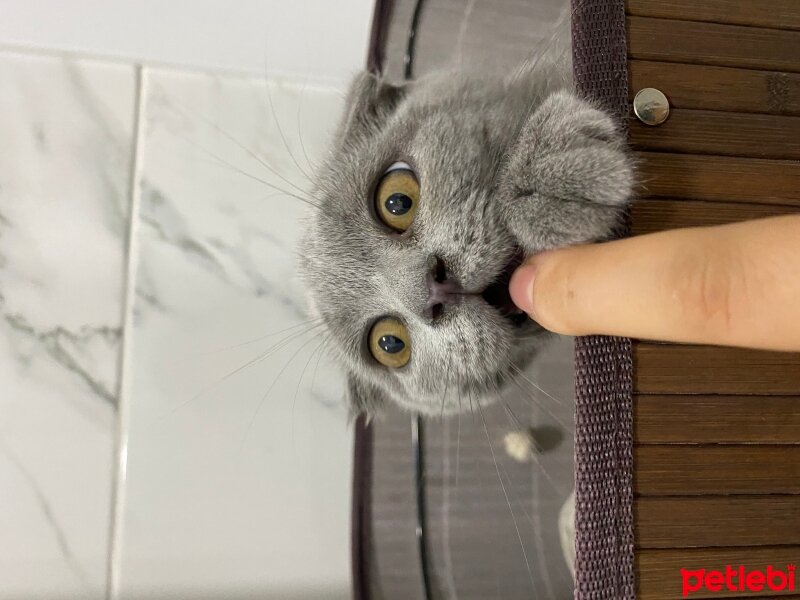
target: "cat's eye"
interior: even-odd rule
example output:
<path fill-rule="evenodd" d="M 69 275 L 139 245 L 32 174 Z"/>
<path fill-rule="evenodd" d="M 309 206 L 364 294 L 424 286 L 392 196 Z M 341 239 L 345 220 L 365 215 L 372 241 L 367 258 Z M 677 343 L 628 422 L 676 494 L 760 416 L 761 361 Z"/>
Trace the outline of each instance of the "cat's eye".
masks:
<path fill-rule="evenodd" d="M 372 327 L 369 334 L 369 350 L 373 357 L 382 365 L 392 368 L 400 368 L 407 364 L 411 355 L 411 346 L 409 333 L 405 325 L 398 319 L 391 317 L 384 317 L 375 323 Z"/>
<path fill-rule="evenodd" d="M 397 162 L 389 167 L 380 180 L 375 193 L 375 213 L 382 222 L 395 231 L 404 232 L 410 227 L 414 219 L 419 201 L 419 184 L 414 172 L 408 164 L 401 162 Z"/>

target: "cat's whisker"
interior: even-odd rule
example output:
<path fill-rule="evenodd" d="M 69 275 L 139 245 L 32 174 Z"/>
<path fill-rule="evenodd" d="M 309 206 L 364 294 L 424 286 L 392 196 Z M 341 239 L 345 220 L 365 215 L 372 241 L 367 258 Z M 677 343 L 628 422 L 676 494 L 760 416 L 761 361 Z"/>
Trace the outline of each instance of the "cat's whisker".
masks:
<path fill-rule="evenodd" d="M 307 203 L 310 203 L 318 208 L 320 207 L 312 202 L 312 200 L 296 193 L 285 189 L 265 179 L 232 164 L 220 156 L 212 152 L 189 137 L 180 133 L 174 133 L 174 135 L 212 159 L 218 164 L 227 168 L 238 174 L 263 184 L 272 189 Z M 298 188 L 303 193 L 302 189 Z"/>
<path fill-rule="evenodd" d="M 542 535 L 541 516 L 538 511 L 534 511 L 534 518 L 530 516 L 523 503 L 519 500 L 519 505 L 532 527 L 538 549 L 536 557 L 544 586 L 550 598 L 556 598 L 546 562 L 544 558 L 546 549 Z M 556 484 L 540 459 L 535 448 L 531 445 L 529 449 L 530 456 L 537 466 L 539 471 L 543 474 L 553 489 L 561 496 L 566 496 L 567 492 L 560 486 Z M 509 405 L 503 401 L 505 411 L 510 423 L 517 429 L 525 429 Z M 534 494 L 539 494 L 539 486 L 533 486 L 532 490 Z M 506 478 L 510 481 L 507 471 L 503 468 Z"/>
<path fill-rule="evenodd" d="M 446 401 L 447 388 L 448 382 L 446 378 L 445 384 L 445 388 L 443 393 L 442 396 L 441 404 L 440 419 L 444 417 L 445 399 Z"/>
<path fill-rule="evenodd" d="M 205 387 L 195 394 L 167 412 L 165 416 L 170 416 L 196 400 L 205 394 L 214 389 L 232 377 L 246 369 L 263 361 L 294 339 L 311 331 L 322 325 L 322 323 L 316 323 L 299 332 L 294 332 L 281 340 L 251 360 L 231 371 L 211 384 Z"/>
<path fill-rule="evenodd" d="M 520 387 L 517 377 L 532 387 L 534 392 L 538 391 L 543 394 L 548 398 L 556 403 L 556 405 L 566 409 L 570 408 L 564 401 L 557 398 L 547 392 L 526 376 L 525 374 L 516 364 L 509 362 L 509 367 L 514 371 L 509 373 L 511 380 L 515 382 Z M 563 421 L 547 408 L 543 401 L 536 404 L 539 406 L 568 431 L 572 432 L 572 428 L 568 426 Z"/>
<path fill-rule="evenodd" d="M 525 563 L 534 596 L 536 595 L 536 588 L 530 563 L 522 536 L 517 521 L 514 511 L 511 504 L 507 490 L 502 478 L 486 422 L 480 403 L 478 407 L 489 447 L 499 482 L 504 496 L 510 511 L 518 539 Z"/>
<path fill-rule="evenodd" d="M 474 469 L 473 474 L 477 476 L 478 484 L 478 489 L 486 490 L 491 485 L 491 481 L 484 480 L 484 469 L 482 467 Z M 502 532 L 500 528 L 495 528 L 493 533 L 495 540 L 494 544 L 501 547 L 506 541 L 504 533 Z M 497 566 L 492 560 L 491 565 L 495 580 L 495 594 L 499 596 L 499 575 Z M 473 420 L 473 427 L 479 427 Z M 476 466 L 480 464 L 476 460 Z"/>
<path fill-rule="evenodd" d="M 301 201 L 320 210 L 320 205 L 308 198 L 282 188 L 262 178 L 232 164 L 205 148 L 198 144 L 193 140 L 180 134 L 174 134 L 176 135 L 220 164 L 245 177 L 258 182 L 276 191 Z"/>
<path fill-rule="evenodd" d="M 444 390 L 442 395 L 440 419 L 444 417 L 444 410 L 446 397 L 449 384 L 449 376 L 444 377 Z M 452 364 L 452 358 L 448 357 L 447 363 L 447 367 L 444 373 L 450 373 L 450 368 Z"/>
<path fill-rule="evenodd" d="M 314 387 L 317 371 L 323 354 L 325 349 L 325 345 L 330 340 L 332 336 L 328 334 L 323 341 L 322 349 L 318 355 L 312 375 L 311 383 L 309 393 L 312 398 L 314 394 Z"/>
<path fill-rule="evenodd" d="M 528 383 L 534 388 L 552 400 L 558 405 L 567 408 L 563 400 L 557 398 L 539 386 L 539 385 L 532 381 L 518 365 L 512 362 L 509 362 L 509 366 L 516 372 L 518 376 Z"/>
<path fill-rule="evenodd" d="M 523 424 L 513 411 L 506 401 L 502 397 L 499 390 L 495 384 L 496 398 L 500 401 L 503 407 L 510 424 L 514 430 L 521 430 L 528 431 L 529 427 Z M 566 491 L 554 481 L 542 463 L 536 449 L 531 445 L 528 452 L 532 460 L 547 479 L 551 486 L 555 490 L 561 495 L 566 495 Z"/>
<path fill-rule="evenodd" d="M 448 593 L 448 600 L 456 600 L 458 596 L 457 588 L 454 576 L 454 564 L 452 556 L 451 542 L 450 515 L 452 505 L 450 498 L 450 419 L 444 419 L 442 423 L 442 446 L 444 450 L 442 460 L 443 480 L 441 509 L 440 509 L 442 528 L 442 542 L 445 583 Z"/>
<path fill-rule="evenodd" d="M 221 134 L 238 147 L 245 152 L 271 173 L 296 190 L 299 194 L 303 194 L 307 191 L 283 175 L 260 155 L 240 142 L 233 136 L 220 127 L 212 123 L 209 124 L 218 130 Z"/>
<path fill-rule="evenodd" d="M 301 115 L 303 99 L 308 81 L 308 77 L 306 77 L 303 84 L 298 101 L 296 119 L 298 134 L 298 138 L 303 156 L 308 167 L 313 172 L 317 170 L 317 166 L 309 158 L 304 141 L 301 124 Z"/>
<path fill-rule="evenodd" d="M 539 512 L 534 510 L 534 517 L 529 513 L 521 499 L 516 498 L 515 502 L 527 520 L 534 535 L 536 545 L 539 552 L 533 555 L 539 565 L 539 570 L 541 573 L 541 581 L 543 582 L 548 598 L 552 599 L 556 598 L 545 559 L 546 551 L 544 540 L 541 533 L 542 529 L 542 525 Z M 500 467 L 504 474 L 507 482 L 511 487 L 511 479 L 505 467 L 500 463 Z M 534 486 L 534 494 L 537 494 L 536 489 Z M 535 502 L 535 497 L 531 499 Z"/>
<path fill-rule="evenodd" d="M 299 391 L 306 371 L 315 354 L 322 348 L 328 339 L 328 335 L 325 335 L 318 345 L 311 352 L 305 364 L 298 380 L 292 403 L 291 424 L 291 435 L 292 443 L 294 443 L 295 410 Z"/>
<path fill-rule="evenodd" d="M 473 420 L 473 425 L 475 422 L 475 414 L 473 404 L 473 391 L 474 389 L 473 384 L 470 380 L 468 388 L 469 402 L 470 412 L 472 416 Z"/>
<path fill-rule="evenodd" d="M 322 322 L 321 317 L 300 322 L 286 328 L 277 331 L 271 332 L 261 336 L 247 340 L 243 342 L 203 352 L 190 355 L 185 359 L 187 361 L 191 359 L 210 356 L 218 353 L 239 348 L 259 342 L 279 334 L 287 332 L 308 324 Z"/>
<path fill-rule="evenodd" d="M 300 165 L 290 147 L 284 133 L 276 113 L 270 87 L 269 81 L 267 81 L 265 86 L 269 105 L 272 116 L 280 137 L 289 156 L 299 172 L 303 174 L 310 183 L 313 180 L 309 173 Z"/>
<path fill-rule="evenodd" d="M 316 339 L 312 337 L 303 342 L 291 356 L 273 379 L 270 385 L 260 400 L 250 419 L 240 444 L 240 451 L 242 450 L 260 412 L 264 403 L 281 376 L 301 351 Z"/>
<path fill-rule="evenodd" d="M 463 411 L 462 404 L 462 395 L 461 397 L 462 384 L 461 377 L 459 373 L 458 378 L 458 385 L 457 389 L 459 405 L 458 418 L 457 440 L 456 451 L 456 463 L 455 478 L 456 496 L 458 491 L 459 473 L 460 442 L 461 424 L 461 416 Z"/>
<path fill-rule="evenodd" d="M 539 408 L 543 411 L 555 421 L 564 428 L 565 431 L 569 433 L 572 438 L 574 438 L 574 430 L 560 418 L 553 413 L 546 405 L 546 404 L 536 397 L 535 390 L 531 390 L 527 389 L 517 380 L 515 375 L 510 371 L 503 371 L 508 378 L 522 393 L 522 398 L 530 402 L 535 406 Z"/>
<path fill-rule="evenodd" d="M 207 117 L 199 114 L 192 116 L 186 110 L 173 105 L 173 109 L 181 113 L 189 119 L 198 118 L 225 138 L 247 154 L 270 172 L 301 194 L 305 193 L 305 190 L 283 175 L 275 168 L 263 157 L 253 150 L 241 142 L 234 136 L 220 125 Z"/>
<path fill-rule="evenodd" d="M 287 195 L 286 191 L 279 191 L 272 194 L 266 196 L 261 200 L 265 201 L 269 200 L 273 198 Z M 307 199 L 302 201 L 308 205 L 321 210 L 321 206 L 316 202 Z M 295 199 L 299 199 L 293 195 L 291 197 Z"/>

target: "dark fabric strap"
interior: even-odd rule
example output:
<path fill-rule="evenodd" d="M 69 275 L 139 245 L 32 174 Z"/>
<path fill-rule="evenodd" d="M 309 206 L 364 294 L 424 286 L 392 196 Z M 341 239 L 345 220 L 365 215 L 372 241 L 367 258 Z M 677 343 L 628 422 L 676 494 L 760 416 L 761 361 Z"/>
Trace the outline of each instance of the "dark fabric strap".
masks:
<path fill-rule="evenodd" d="M 385 60 L 384 55 L 389 24 L 394 4 L 394 0 L 376 0 L 373 11 L 371 30 L 367 58 L 367 70 L 372 73 L 377 74 L 382 74 Z"/>
<path fill-rule="evenodd" d="M 373 430 L 365 415 L 359 415 L 354 424 L 354 453 L 352 487 L 351 526 L 351 567 L 353 600 L 366 600 L 370 598 L 369 587 L 370 576 L 371 508 L 372 465 L 373 453 Z"/>
<path fill-rule="evenodd" d="M 597 336 L 576 339 L 576 435 L 575 440 L 576 514 L 576 600 L 627 600 L 635 598 L 633 547 L 632 489 L 632 355 L 630 339 Z M 625 130 L 628 111 L 624 0 L 572 0 L 573 67 L 578 93 L 598 103 L 616 117 L 621 128 Z"/>

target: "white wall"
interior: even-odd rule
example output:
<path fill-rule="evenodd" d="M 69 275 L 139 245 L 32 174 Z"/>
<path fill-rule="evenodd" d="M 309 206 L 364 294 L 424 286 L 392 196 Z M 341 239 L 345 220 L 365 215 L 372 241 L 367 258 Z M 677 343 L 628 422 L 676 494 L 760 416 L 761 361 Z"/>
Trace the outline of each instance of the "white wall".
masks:
<path fill-rule="evenodd" d="M 372 0 L 0 0 L 0 44 L 65 50 L 78 53 L 120 58 L 140 62 L 160 62 L 186 66 L 244 70 L 261 75 L 266 69 L 271 73 L 294 74 L 298 79 L 327 80 L 338 83 L 347 79 L 355 69 L 363 65 L 366 54 L 366 41 L 371 20 Z"/>
<path fill-rule="evenodd" d="M 293 279 L 293 252 L 302 205 L 262 184 L 309 186 L 303 171 L 319 158 L 341 110 L 345 80 L 364 65 L 372 3 L 364 0 L 341 2 L 89 0 L 0 0 L 0 597 L 62 599 L 349 598 L 349 513 L 352 439 L 344 406 L 342 380 L 310 332 L 292 339 L 269 359 L 227 376 L 286 336 L 280 331 L 303 322 L 304 294 Z"/>

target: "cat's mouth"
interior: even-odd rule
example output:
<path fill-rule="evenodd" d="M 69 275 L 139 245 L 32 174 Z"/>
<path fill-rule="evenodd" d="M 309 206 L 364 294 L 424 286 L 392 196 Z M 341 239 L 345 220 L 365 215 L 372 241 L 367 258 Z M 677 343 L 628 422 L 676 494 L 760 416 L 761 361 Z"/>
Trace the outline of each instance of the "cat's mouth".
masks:
<path fill-rule="evenodd" d="M 524 261 L 524 255 L 521 249 L 517 249 L 507 264 L 497 276 L 494 282 L 487 287 L 481 294 L 482 298 L 490 305 L 496 308 L 502 316 L 509 320 L 514 326 L 520 326 L 528 320 L 528 316 L 514 304 L 511 298 L 509 290 L 509 283 L 512 275 L 516 268 Z"/>

